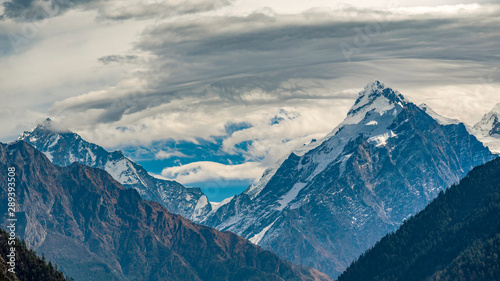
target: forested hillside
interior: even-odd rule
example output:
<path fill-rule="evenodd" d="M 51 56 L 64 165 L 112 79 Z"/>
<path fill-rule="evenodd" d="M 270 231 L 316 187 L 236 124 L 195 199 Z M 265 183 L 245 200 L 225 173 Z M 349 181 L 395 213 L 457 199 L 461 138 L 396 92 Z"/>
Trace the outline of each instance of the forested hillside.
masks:
<path fill-rule="evenodd" d="M 0 280 L 4 281 L 63 281 L 67 280 L 61 271 L 60 271 L 49 262 L 48 264 L 44 258 L 39 258 L 34 251 L 27 248 L 24 243 L 16 239 L 16 268 L 15 266 L 16 276 L 8 272 L 7 258 L 8 252 L 11 246 L 8 243 L 9 234 L 4 230 L 0 228 Z"/>

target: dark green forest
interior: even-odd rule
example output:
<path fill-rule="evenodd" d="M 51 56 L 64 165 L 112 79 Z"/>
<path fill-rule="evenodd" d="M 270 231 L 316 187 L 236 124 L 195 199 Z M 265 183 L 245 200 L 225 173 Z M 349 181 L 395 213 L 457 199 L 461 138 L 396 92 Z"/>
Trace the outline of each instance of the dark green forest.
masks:
<path fill-rule="evenodd" d="M 44 257 L 38 257 L 34 251 L 27 248 L 24 242 L 16 240 L 16 275 L 14 275 L 8 271 L 7 258 L 11 246 L 8 245 L 9 234 L 4 230 L 0 228 L 0 281 L 65 281 L 67 280 L 62 272 L 57 269 L 52 263 L 46 261 Z"/>
<path fill-rule="evenodd" d="M 337 281 L 421 281 L 425 280 L 438 281 L 491 281 L 500 280 L 500 158 L 476 168 L 467 175 L 460 183 L 443 192 L 422 211 L 408 220 L 394 233 L 389 234 L 359 258 L 339 277 Z"/>

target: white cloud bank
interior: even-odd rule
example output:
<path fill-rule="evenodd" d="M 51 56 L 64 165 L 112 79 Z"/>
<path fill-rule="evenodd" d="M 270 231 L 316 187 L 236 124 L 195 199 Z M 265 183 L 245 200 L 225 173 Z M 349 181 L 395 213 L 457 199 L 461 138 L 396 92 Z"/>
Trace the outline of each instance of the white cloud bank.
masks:
<path fill-rule="evenodd" d="M 192 183 L 209 182 L 220 182 L 219 186 L 224 187 L 226 186 L 225 182 L 232 180 L 247 180 L 251 181 L 260 178 L 265 169 L 259 163 L 253 162 L 248 162 L 238 165 L 228 165 L 212 162 L 203 161 L 201 162 L 192 163 L 181 166 L 169 167 L 164 169 L 161 174 L 165 178 L 178 181 L 183 184 L 188 185 Z"/>

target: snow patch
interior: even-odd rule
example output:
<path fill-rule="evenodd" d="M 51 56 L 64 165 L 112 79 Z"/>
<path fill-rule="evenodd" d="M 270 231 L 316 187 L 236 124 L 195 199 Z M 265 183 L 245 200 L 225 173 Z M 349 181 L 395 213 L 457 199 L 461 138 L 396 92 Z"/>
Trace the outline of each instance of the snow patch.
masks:
<path fill-rule="evenodd" d="M 347 162 L 352 155 L 352 153 L 347 155 L 346 155 L 342 157 L 341 162 L 341 164 L 339 170 L 339 177 L 342 176 L 346 169 L 346 166 Z"/>
<path fill-rule="evenodd" d="M 96 164 L 96 160 L 97 158 L 95 154 L 93 153 L 91 149 L 87 147 L 86 149 L 88 153 L 87 155 L 90 157 L 92 165 L 91 166 L 95 165 Z"/>
<path fill-rule="evenodd" d="M 359 124 L 363 119 L 367 112 L 376 112 L 382 115 L 387 112 L 397 107 L 403 107 L 403 103 L 407 102 L 403 96 L 397 91 L 392 92 L 397 96 L 397 100 L 390 100 L 383 95 L 384 90 L 389 89 L 383 82 L 376 81 L 365 86 L 364 90 L 360 92 L 359 97 L 354 106 L 350 110 L 346 119 L 341 123 L 346 124 Z"/>
<path fill-rule="evenodd" d="M 127 160 L 125 159 L 121 159 L 118 161 L 108 161 L 105 166 L 104 169 L 116 180 L 122 184 L 135 184 L 139 182 L 136 178 L 134 178 L 126 174 L 130 174 L 129 164 Z M 129 171 L 129 173 L 125 172 Z"/>
<path fill-rule="evenodd" d="M 198 220 L 199 218 L 203 213 L 204 208 L 209 204 L 208 201 L 207 197 L 204 195 L 200 197 L 191 216 L 191 219 L 194 220 Z"/>
<path fill-rule="evenodd" d="M 284 160 L 279 163 L 276 163 L 275 167 L 266 169 L 259 181 L 255 184 L 252 184 L 245 192 L 251 199 L 255 198 L 264 188 L 270 180 L 275 174 L 277 170 L 281 165 Z"/>
<path fill-rule="evenodd" d="M 68 160 L 70 164 L 72 163 L 79 162 L 78 159 L 79 158 L 77 158 L 70 152 L 68 159 Z"/>
<path fill-rule="evenodd" d="M 229 203 L 235 196 L 230 196 L 232 197 L 227 198 L 220 202 L 210 202 L 210 203 L 212 207 L 212 211 L 214 212 L 221 207 Z"/>
<path fill-rule="evenodd" d="M 44 152 L 42 151 L 43 154 L 48 158 L 50 162 L 53 162 L 53 157 L 51 153 L 49 152 Z"/>
<path fill-rule="evenodd" d="M 136 183 L 139 182 L 136 180 L 139 180 L 144 187 L 148 187 L 148 186 L 144 181 L 135 168 L 133 163 L 129 158 L 125 157 L 126 163 L 127 161 L 127 166 L 131 171 L 128 176 L 129 177 L 129 181 Z"/>
<path fill-rule="evenodd" d="M 287 207 L 289 203 L 295 199 L 300 191 L 308 184 L 306 183 L 301 183 L 299 182 L 294 185 L 291 190 L 286 193 L 278 202 L 281 205 L 276 209 L 281 211 L 282 210 L 286 207 Z"/>
<path fill-rule="evenodd" d="M 60 135 L 57 135 L 55 139 L 54 138 L 53 142 L 46 148 L 49 149 L 53 147 L 58 143 L 60 139 Z"/>
<path fill-rule="evenodd" d="M 378 147 L 384 146 L 387 144 L 387 140 L 390 138 L 398 136 L 396 135 L 392 130 L 388 132 L 383 134 L 372 137 L 368 139 L 368 142 L 375 144 L 377 148 Z"/>
<path fill-rule="evenodd" d="M 260 232 L 248 240 L 251 242 L 256 245 L 258 245 L 263 238 L 267 232 L 274 224 L 277 220 L 277 218 L 275 221 L 266 227 Z"/>

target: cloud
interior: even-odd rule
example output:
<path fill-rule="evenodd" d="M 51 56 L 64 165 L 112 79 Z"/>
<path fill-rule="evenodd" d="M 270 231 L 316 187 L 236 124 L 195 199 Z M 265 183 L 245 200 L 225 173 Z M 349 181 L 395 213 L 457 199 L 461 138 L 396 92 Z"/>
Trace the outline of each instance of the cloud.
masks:
<path fill-rule="evenodd" d="M 422 68 L 421 62 L 431 63 L 438 67 L 441 62 L 456 62 L 456 66 L 469 65 L 473 62 L 481 64 L 478 68 L 493 67 L 498 58 L 496 51 L 500 39 L 500 33 L 497 28 L 499 11 L 498 6 L 461 6 L 455 10 L 468 13 L 449 13 L 449 9 L 424 10 L 420 8 L 409 14 L 410 10 L 386 12 L 365 9 L 357 10 L 351 7 L 333 11 L 311 11 L 295 15 L 281 15 L 267 11 L 255 13 L 245 16 L 203 16 L 159 24 L 144 31 L 136 47 L 143 52 L 152 54 L 153 58 L 145 65 L 145 69 L 135 73 L 133 78 L 123 82 L 127 87 L 117 85 L 101 92 L 94 92 L 54 104 L 53 110 L 62 111 L 69 110 L 76 111 L 111 109 L 95 119 L 99 122 L 110 122 L 119 121 L 126 115 L 161 106 L 175 99 L 195 98 L 222 103 L 242 103 L 250 105 L 281 103 L 296 99 L 306 100 L 336 98 L 334 92 L 319 97 L 314 90 L 317 85 L 307 85 L 323 80 L 332 80 L 348 75 L 371 77 L 357 84 L 363 84 L 371 79 L 375 73 L 391 73 L 386 64 L 394 63 L 395 73 L 407 68 L 404 64 L 410 61 L 417 68 Z M 443 78 L 437 75 L 408 70 L 409 77 L 403 77 L 398 79 L 424 80 L 428 83 L 442 83 Z M 467 69 L 452 69 L 454 78 L 464 78 L 454 83 L 473 83 Z M 365 16 L 355 21 L 349 16 L 353 14 Z M 380 65 L 372 64 L 363 69 L 368 63 L 378 61 Z"/>
<path fill-rule="evenodd" d="M 161 150 L 155 154 L 155 159 L 166 159 L 174 157 L 179 157 L 188 158 L 189 156 L 179 151 L 165 151 Z"/>
<path fill-rule="evenodd" d="M 72 9 L 93 3 L 99 0 L 47 0 L 49 1 L 41 0 L 10 0 L 3 3 L 4 11 L 4 16 L 8 18 L 15 19 L 20 21 L 33 22 L 42 20 L 60 15 L 70 9 Z"/>
<path fill-rule="evenodd" d="M 101 20 L 125 20 L 132 19 L 141 20 L 155 18 L 166 18 L 179 15 L 193 14 L 210 11 L 229 5 L 234 0 L 188 0 L 184 1 L 174 0 L 152 1 L 136 1 L 134 2 L 126 0 L 26 0 L 8 0 L 3 3 L 4 13 L 4 17 L 26 22 L 34 22 L 61 15 L 72 9 L 77 9 L 96 10 L 98 14 L 97 18 Z"/>
<path fill-rule="evenodd" d="M 341 116 L 346 112 L 332 113 L 330 105 L 322 106 L 317 104 L 313 107 L 311 103 L 309 108 L 297 106 L 288 108 L 281 108 L 275 112 L 269 112 L 268 114 L 258 111 L 250 115 L 248 119 L 253 121 L 252 127 L 237 131 L 224 140 L 222 146 L 222 150 L 228 153 L 233 153 L 243 155 L 249 161 L 257 161 L 267 166 L 272 166 L 276 161 L 280 161 L 289 154 L 290 151 L 304 144 L 309 143 L 312 139 L 324 137 L 324 133 L 334 128 L 337 122 L 340 122 Z M 240 147 L 240 145 L 248 142 L 248 146 Z M 259 114 L 263 118 L 256 118 Z M 281 120 L 276 123 L 277 117 Z M 351 102 L 347 99 L 346 103 Z"/>
<path fill-rule="evenodd" d="M 252 124 L 251 124 L 247 122 L 235 122 L 229 121 L 224 125 L 225 131 L 227 135 L 231 135 L 235 132 L 247 129 L 252 127 Z"/>
<path fill-rule="evenodd" d="M 98 58 L 98 61 L 106 65 L 112 63 L 117 63 L 121 64 L 126 63 L 136 63 L 138 60 L 138 56 L 134 55 L 108 55 L 106 56 L 105 56 Z"/>
<path fill-rule="evenodd" d="M 191 183 L 195 183 L 213 181 L 219 181 L 221 182 L 220 186 L 226 186 L 222 181 L 241 180 L 255 180 L 261 176 L 265 169 L 259 163 L 253 162 L 249 162 L 238 165 L 228 165 L 212 162 L 197 162 L 179 166 L 166 168 L 162 171 L 161 175 L 167 179 L 179 181 L 183 184 L 188 185 Z"/>
<path fill-rule="evenodd" d="M 136 64 L 121 64 L 113 63 L 106 65 L 98 62 L 97 58 L 112 54 L 129 55 L 136 36 L 149 22 L 113 22 L 104 26 L 94 20 L 92 12 L 68 11 L 66 14 L 46 21 L 34 23 L 18 23 L 11 20 L 0 21 L 0 34 L 4 34 L 6 39 L 4 56 L 0 55 L 0 93 L 3 105 L 7 105 L 12 108 L 13 112 L 8 118 L 2 118 L 0 122 L 2 139 L 15 138 L 17 134 L 34 126 L 36 118 L 55 117 L 54 121 L 62 115 L 57 112 L 52 115 L 47 111 L 55 102 L 60 101 L 72 96 L 77 96 L 95 90 L 104 89 L 110 85 L 115 85 L 131 76 L 131 72 L 137 70 L 140 66 Z M 136 55 L 141 58 L 148 56 L 136 51 L 132 55 Z M 11 44 L 10 38 L 17 38 L 19 44 Z"/>
<path fill-rule="evenodd" d="M 244 16 L 208 16 L 190 17 L 153 25 L 144 30 L 135 50 L 152 56 L 137 63 L 141 66 L 128 77 L 115 85 L 55 102 L 50 112 L 91 138 L 97 130 L 108 137 L 98 140 L 108 147 L 134 143 L 147 145 L 153 141 L 167 138 L 190 140 L 229 135 L 222 145 L 226 153 L 241 153 L 249 160 L 270 163 L 279 159 L 293 148 L 331 130 L 343 117 L 356 97 L 358 89 L 373 79 L 384 80 L 410 97 L 429 104 L 439 112 L 454 95 L 467 95 L 481 85 L 477 78 L 483 76 L 498 63 L 497 47 L 500 40 L 498 6 L 462 5 L 455 7 L 439 7 L 427 10 L 420 7 L 384 11 L 346 7 L 336 10 L 316 10 L 286 16 L 266 9 Z M 468 121 L 484 113 L 479 109 L 489 102 L 493 95 L 480 90 L 473 113 L 460 116 Z M 121 55 L 101 57 L 101 61 L 119 62 L 129 60 Z M 227 128 L 228 122 L 250 124 L 237 131 Z M 500 77 L 495 73 L 488 84 L 500 84 Z M 290 119 L 279 112 L 283 109 L 297 117 Z M 443 87 L 450 84 L 458 85 L 453 93 Z M 439 90 L 440 101 L 431 94 Z M 125 126 L 130 129 L 125 131 L 116 129 Z M 237 145 L 246 145 L 245 150 Z"/>
<path fill-rule="evenodd" d="M 178 15 L 193 14 L 214 10 L 231 4 L 234 0 L 189 0 L 181 1 L 177 0 L 157 1 L 139 1 L 133 2 L 126 0 L 115 0 L 105 3 L 99 10 L 99 18 L 109 20 L 145 19 L 156 18 L 165 18 Z"/>

